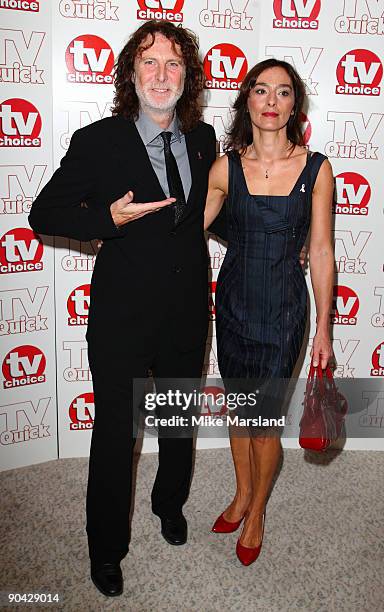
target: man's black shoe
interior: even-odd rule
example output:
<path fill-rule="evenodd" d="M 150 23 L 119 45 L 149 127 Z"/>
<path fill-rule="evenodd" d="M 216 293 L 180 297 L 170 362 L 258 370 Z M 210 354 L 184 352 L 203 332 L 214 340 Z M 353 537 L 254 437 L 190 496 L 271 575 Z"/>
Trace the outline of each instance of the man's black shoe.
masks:
<path fill-rule="evenodd" d="M 161 518 L 161 533 L 167 542 L 172 545 L 182 545 L 186 543 L 187 539 L 187 522 L 184 516 L 182 514 L 175 518 Z"/>
<path fill-rule="evenodd" d="M 123 591 L 123 578 L 121 569 L 119 563 L 105 563 L 91 567 L 91 578 L 94 584 L 103 595 L 111 597 L 121 595 Z"/>

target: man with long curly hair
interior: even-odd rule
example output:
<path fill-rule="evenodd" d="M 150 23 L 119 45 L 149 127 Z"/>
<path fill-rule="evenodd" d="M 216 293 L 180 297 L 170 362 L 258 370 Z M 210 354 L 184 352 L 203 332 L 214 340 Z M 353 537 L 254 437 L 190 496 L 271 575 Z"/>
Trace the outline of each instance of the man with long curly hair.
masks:
<path fill-rule="evenodd" d="M 112 116 L 76 131 L 60 167 L 35 201 L 29 219 L 34 231 L 68 237 L 84 241 L 98 238 L 104 241 L 96 260 L 91 287 L 91 302 L 87 335 L 89 360 L 94 385 L 95 415 L 91 446 L 87 498 L 87 528 L 92 580 L 103 595 L 114 596 L 122 593 L 123 583 L 120 562 L 128 552 L 133 447 L 135 440 L 133 428 L 133 386 L 135 378 L 145 378 L 151 369 L 159 390 L 167 379 L 197 379 L 201 376 L 207 330 L 207 250 L 203 232 L 203 216 L 209 169 L 215 158 L 215 137 L 213 128 L 200 121 L 199 97 L 203 88 L 203 75 L 196 38 L 192 32 L 165 21 L 148 21 L 132 34 L 117 60 L 115 76 L 116 92 Z M 185 544 L 187 537 L 187 523 L 181 511 L 188 494 L 192 468 L 192 436 L 168 437 L 159 435 L 159 465 L 152 493 L 152 510 L 161 520 L 161 533 L 171 545 Z"/>

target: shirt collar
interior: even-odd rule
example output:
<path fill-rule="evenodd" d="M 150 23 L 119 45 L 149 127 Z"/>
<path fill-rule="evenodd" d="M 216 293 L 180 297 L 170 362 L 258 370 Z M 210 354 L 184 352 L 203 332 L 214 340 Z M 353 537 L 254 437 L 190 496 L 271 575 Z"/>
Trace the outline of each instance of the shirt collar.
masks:
<path fill-rule="evenodd" d="M 140 109 L 138 118 L 135 123 L 137 129 L 143 141 L 146 146 L 156 140 L 161 132 L 166 131 L 172 132 L 172 141 L 176 140 L 181 141 L 181 134 L 178 120 L 175 114 L 171 123 L 166 130 L 161 129 L 149 116 L 149 115 Z"/>

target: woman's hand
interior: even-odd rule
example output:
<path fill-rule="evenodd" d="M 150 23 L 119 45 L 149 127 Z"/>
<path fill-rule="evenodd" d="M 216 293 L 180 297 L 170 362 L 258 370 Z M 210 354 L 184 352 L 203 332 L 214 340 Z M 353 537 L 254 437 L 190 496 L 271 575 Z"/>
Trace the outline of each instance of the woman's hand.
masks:
<path fill-rule="evenodd" d="M 311 360 L 315 368 L 320 364 L 321 368 L 324 369 L 327 367 L 329 361 L 333 355 L 332 347 L 330 337 L 328 331 L 320 331 L 318 330 L 313 340 L 311 352 Z"/>

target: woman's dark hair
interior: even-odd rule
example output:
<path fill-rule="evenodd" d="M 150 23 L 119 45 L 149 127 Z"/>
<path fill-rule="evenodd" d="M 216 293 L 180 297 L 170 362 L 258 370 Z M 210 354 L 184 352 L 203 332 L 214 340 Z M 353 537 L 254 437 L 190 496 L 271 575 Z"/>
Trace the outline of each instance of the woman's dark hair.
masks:
<path fill-rule="evenodd" d="M 252 143 L 253 138 L 251 122 L 247 104 L 248 96 L 255 85 L 260 74 L 265 70 L 276 67 L 283 68 L 289 76 L 292 82 L 295 100 L 292 114 L 287 124 L 287 136 L 292 145 L 304 145 L 300 122 L 300 116 L 306 96 L 305 91 L 305 85 L 295 69 L 288 63 L 284 61 L 271 58 L 260 62 L 253 67 L 247 74 L 241 86 L 237 97 L 233 105 L 235 113 L 232 121 L 227 133 L 227 137 L 225 143 L 225 150 L 235 149 L 241 152 L 245 152 L 246 147 Z"/>
<path fill-rule="evenodd" d="M 133 33 L 117 58 L 114 77 L 115 88 L 114 105 L 111 112 L 115 115 L 121 115 L 128 119 L 136 120 L 138 116 L 139 102 L 132 78 L 134 74 L 134 61 L 138 54 L 153 45 L 156 33 L 162 34 L 174 44 L 180 46 L 186 72 L 183 94 L 177 102 L 176 111 L 181 124 L 181 130 L 185 133 L 196 127 L 201 115 L 201 110 L 198 101 L 199 96 L 204 86 L 204 74 L 202 64 L 198 55 L 198 40 L 194 33 L 187 29 L 162 20 L 150 20 L 144 24 Z M 150 40 L 149 44 L 142 44 L 149 34 Z"/>

